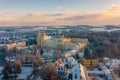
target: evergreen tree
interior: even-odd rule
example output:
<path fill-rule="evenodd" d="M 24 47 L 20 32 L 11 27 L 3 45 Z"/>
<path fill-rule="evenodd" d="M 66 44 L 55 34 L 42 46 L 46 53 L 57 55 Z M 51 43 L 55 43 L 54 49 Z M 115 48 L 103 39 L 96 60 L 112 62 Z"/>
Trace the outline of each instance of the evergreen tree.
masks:
<path fill-rule="evenodd" d="M 86 47 L 84 53 L 84 57 L 89 57 L 91 54 L 90 48 L 88 47 Z"/>

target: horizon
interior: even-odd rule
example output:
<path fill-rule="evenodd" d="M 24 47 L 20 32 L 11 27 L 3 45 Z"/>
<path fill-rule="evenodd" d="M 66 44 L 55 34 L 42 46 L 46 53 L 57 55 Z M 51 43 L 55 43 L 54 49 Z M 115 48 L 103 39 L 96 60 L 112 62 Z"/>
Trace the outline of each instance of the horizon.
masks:
<path fill-rule="evenodd" d="M 12 26 L 53 26 L 60 25 L 58 26 L 69 25 L 71 26 L 76 25 L 120 25 L 120 0 L 85 0 L 87 1 L 79 0 L 68 0 L 70 1 L 64 0 L 51 0 L 53 1 L 47 0 L 43 0 L 45 1 L 39 0 L 35 0 L 37 1 L 31 0 L 19 0 L 21 1 L 15 0 L 10 1 L 8 0 L 1 0 L 0 3 L 0 27 L 3 26 L 3 27 Z"/>
<path fill-rule="evenodd" d="M 85 26 L 89 27 L 93 27 L 100 28 L 110 26 L 114 27 L 118 27 L 119 29 L 120 25 L 120 24 L 114 25 L 108 25 L 110 24 L 102 25 L 88 25 L 82 24 L 80 25 L 51 25 L 45 26 L 39 25 L 41 26 L 34 25 L 30 26 L 32 25 L 27 25 L 23 26 L 25 25 L 19 26 L 21 25 L 17 26 L 0 26 L 0 28 L 20 28 L 24 27 L 22 28 L 29 27 L 66 27 L 66 26 L 70 27 L 74 27 L 78 26 L 81 27 L 79 26 L 87 27 Z"/>

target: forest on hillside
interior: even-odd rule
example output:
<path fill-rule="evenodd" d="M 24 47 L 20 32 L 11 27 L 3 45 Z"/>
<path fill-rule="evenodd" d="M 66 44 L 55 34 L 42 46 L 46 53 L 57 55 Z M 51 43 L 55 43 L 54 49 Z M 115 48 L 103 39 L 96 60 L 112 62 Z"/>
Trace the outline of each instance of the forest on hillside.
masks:
<path fill-rule="evenodd" d="M 89 47 L 91 49 L 93 54 L 100 58 L 104 57 L 115 58 L 120 58 L 120 31 L 107 32 L 105 31 L 106 32 L 101 32 L 87 31 L 77 31 L 75 32 L 73 33 L 75 34 L 71 33 L 73 34 L 69 33 L 70 38 L 71 37 L 80 38 L 87 38 L 89 42 L 88 48 Z"/>

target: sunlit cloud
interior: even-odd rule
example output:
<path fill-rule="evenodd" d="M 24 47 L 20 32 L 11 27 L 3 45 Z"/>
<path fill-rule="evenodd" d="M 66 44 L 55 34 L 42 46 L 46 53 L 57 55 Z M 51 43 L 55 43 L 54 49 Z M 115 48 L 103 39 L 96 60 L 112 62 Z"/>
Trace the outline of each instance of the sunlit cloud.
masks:
<path fill-rule="evenodd" d="M 120 9 L 120 5 L 113 5 L 107 8 L 109 9 L 107 10 L 112 11 L 119 11 Z"/>
<path fill-rule="evenodd" d="M 62 7 L 61 6 L 57 6 L 56 9 L 62 9 Z"/>
<path fill-rule="evenodd" d="M 53 13 L 46 14 L 41 12 L 26 13 L 24 12 L 12 12 L 4 13 L 0 13 L 0 26 L 17 26 L 32 25 L 30 26 L 39 25 L 39 26 L 46 25 L 44 26 L 51 25 L 78 25 L 83 24 L 92 25 L 96 25 L 113 24 L 120 24 L 120 5 L 113 5 L 111 6 L 110 6 L 104 10 L 100 12 L 95 12 L 83 13 L 78 11 L 70 10 L 65 12 Z M 57 9 L 61 9 L 63 7 L 59 7 L 58 5 Z"/>

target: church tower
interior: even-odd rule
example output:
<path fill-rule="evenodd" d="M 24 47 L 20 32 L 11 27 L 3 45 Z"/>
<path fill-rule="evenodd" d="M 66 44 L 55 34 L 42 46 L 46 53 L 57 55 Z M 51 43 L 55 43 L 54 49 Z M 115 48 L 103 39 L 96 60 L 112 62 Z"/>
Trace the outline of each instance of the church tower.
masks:
<path fill-rule="evenodd" d="M 40 32 L 39 30 L 37 33 L 37 46 L 42 48 L 44 45 L 46 38 L 46 33 L 43 31 Z"/>

